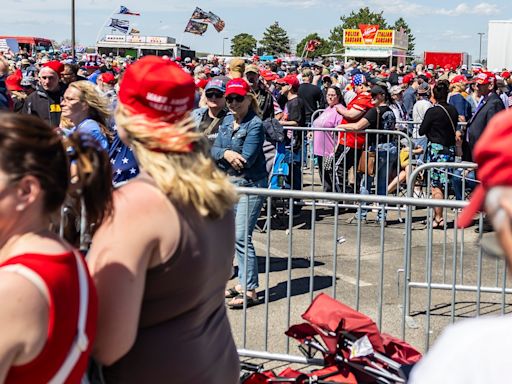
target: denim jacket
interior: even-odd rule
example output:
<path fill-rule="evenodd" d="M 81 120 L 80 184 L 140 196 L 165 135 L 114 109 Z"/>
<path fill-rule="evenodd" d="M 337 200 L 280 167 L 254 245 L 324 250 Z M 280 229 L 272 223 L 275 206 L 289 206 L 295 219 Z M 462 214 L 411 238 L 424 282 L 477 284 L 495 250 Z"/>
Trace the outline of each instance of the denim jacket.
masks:
<path fill-rule="evenodd" d="M 219 168 L 226 172 L 228 175 L 242 178 L 250 182 L 254 182 L 267 177 L 266 164 L 263 151 L 264 131 L 262 120 L 250 109 L 247 114 L 236 131 L 233 131 L 234 121 L 234 117 L 231 113 L 227 115 L 219 127 L 219 132 L 211 149 L 211 153 Z M 223 158 L 225 150 L 231 150 L 240 153 L 246 161 L 243 171 L 237 171 Z"/>

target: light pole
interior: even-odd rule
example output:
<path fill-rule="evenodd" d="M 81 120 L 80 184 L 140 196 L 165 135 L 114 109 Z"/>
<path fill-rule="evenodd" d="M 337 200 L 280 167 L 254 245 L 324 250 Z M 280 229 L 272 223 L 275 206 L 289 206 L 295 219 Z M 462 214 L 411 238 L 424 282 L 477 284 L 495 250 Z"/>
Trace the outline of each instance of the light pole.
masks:
<path fill-rule="evenodd" d="M 224 37 L 223 39 L 222 52 L 223 57 L 225 54 L 225 41 L 229 39 L 228 37 Z"/>
<path fill-rule="evenodd" d="M 73 60 L 75 60 L 75 43 L 76 45 L 75 38 L 75 0 L 71 0 L 71 52 Z"/>
<path fill-rule="evenodd" d="M 479 44 L 479 63 L 482 64 L 482 38 L 485 33 L 481 32 L 477 33 L 479 36 L 480 41 Z"/>

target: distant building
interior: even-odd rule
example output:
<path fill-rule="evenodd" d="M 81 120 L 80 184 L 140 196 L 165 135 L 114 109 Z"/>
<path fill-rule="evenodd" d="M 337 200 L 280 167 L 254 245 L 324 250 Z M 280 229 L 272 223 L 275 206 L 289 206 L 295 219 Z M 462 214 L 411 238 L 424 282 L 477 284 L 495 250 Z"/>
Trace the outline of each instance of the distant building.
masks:
<path fill-rule="evenodd" d="M 151 36 L 129 35 L 121 35 L 113 34 L 111 35 L 106 35 L 96 44 L 99 55 L 112 53 L 116 56 L 124 56 L 129 55 L 133 57 L 138 57 L 150 55 L 162 56 L 166 55 L 171 58 L 180 57 L 194 57 L 196 52 L 189 49 L 191 48 L 177 43 L 175 38 L 164 36 Z"/>

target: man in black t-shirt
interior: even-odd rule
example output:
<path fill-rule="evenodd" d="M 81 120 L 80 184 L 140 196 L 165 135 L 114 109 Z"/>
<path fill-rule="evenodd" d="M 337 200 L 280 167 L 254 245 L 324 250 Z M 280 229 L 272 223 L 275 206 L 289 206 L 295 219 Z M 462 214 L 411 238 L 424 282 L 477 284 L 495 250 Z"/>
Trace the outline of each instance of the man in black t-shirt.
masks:
<path fill-rule="evenodd" d="M 314 76 L 312 72 L 308 67 L 302 71 L 302 79 L 303 83 L 299 85 L 298 92 L 298 96 L 304 101 L 306 117 L 306 124 L 310 124 L 312 115 L 316 110 L 321 109 L 326 107 L 326 103 L 324 95 L 320 87 L 312 84 L 312 81 Z"/>
<path fill-rule="evenodd" d="M 284 110 L 280 123 L 286 128 L 287 126 L 304 127 L 306 120 L 306 111 L 304 101 L 298 96 L 299 82 L 296 76 L 292 75 L 288 75 L 283 78 L 277 79 L 276 83 L 282 86 L 281 93 L 287 97 L 287 101 Z M 302 153 L 301 149 L 305 131 L 295 131 L 287 130 L 287 136 L 293 150 L 293 161 L 291 185 L 294 190 L 301 190 L 302 186 L 302 172 L 301 167 Z"/>

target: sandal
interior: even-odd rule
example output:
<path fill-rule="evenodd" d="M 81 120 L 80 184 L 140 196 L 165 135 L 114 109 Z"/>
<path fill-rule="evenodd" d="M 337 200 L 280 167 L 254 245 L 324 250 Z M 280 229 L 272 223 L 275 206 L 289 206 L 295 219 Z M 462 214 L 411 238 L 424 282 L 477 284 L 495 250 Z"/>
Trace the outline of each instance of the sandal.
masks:
<path fill-rule="evenodd" d="M 228 288 L 225 292 L 225 298 L 234 298 L 241 294 L 242 293 L 235 288 L 237 287 L 230 287 L 232 288 Z"/>
<path fill-rule="evenodd" d="M 438 220 L 434 218 L 432 222 L 432 228 L 435 229 L 444 229 L 445 227 L 445 225 L 444 218 L 442 218 L 439 220 Z"/>
<path fill-rule="evenodd" d="M 256 297 L 254 298 L 247 296 L 242 295 L 244 294 L 240 294 L 235 297 L 229 302 L 228 301 L 227 306 L 231 309 L 243 309 L 244 305 L 244 297 L 246 297 L 247 301 L 247 308 L 260 304 L 260 300 Z"/>

